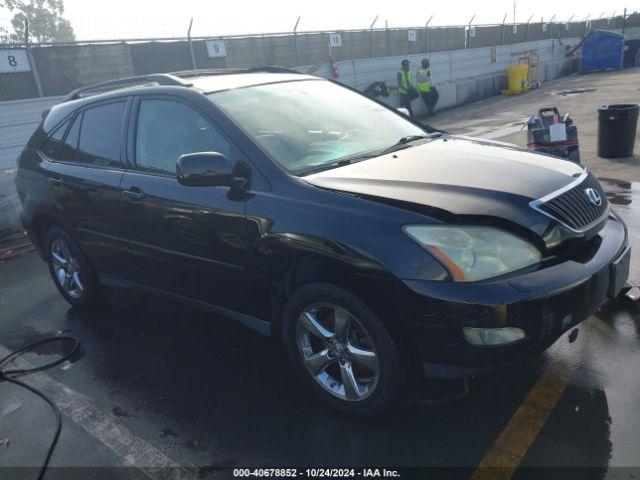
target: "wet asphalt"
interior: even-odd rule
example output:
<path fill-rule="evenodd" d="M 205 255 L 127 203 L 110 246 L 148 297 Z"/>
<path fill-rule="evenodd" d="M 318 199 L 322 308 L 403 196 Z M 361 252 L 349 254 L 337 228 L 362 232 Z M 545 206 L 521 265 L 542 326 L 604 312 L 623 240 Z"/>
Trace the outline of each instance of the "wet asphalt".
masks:
<path fill-rule="evenodd" d="M 53 467 L 137 466 L 136 459 L 145 458 L 145 448 L 161 453 L 201 478 L 215 476 L 219 467 L 252 466 L 410 466 L 457 467 L 456 476 L 468 477 L 507 430 L 510 442 L 524 444 L 515 478 L 575 478 L 640 478 L 640 307 L 630 302 L 614 302 L 563 336 L 543 355 L 499 372 L 470 379 L 468 394 L 456 398 L 461 385 L 444 382 L 420 386 L 420 394 L 385 417 L 373 420 L 354 420 L 327 409 L 301 389 L 293 378 L 279 344 L 225 318 L 131 290 L 118 290 L 105 308 L 89 312 L 69 308 L 57 292 L 41 259 L 32 251 L 0 263 L 0 345 L 12 350 L 38 338 L 62 333 L 80 340 L 80 352 L 69 361 L 45 372 L 66 394 L 83 398 L 99 416 L 144 442 L 135 455 L 126 455 L 127 447 L 105 443 L 104 425 L 88 417 L 64 415 L 62 433 L 51 463 Z M 56 423 L 47 405 L 29 393 L 5 382 L 0 383 L 0 467 L 38 466 L 43 459 Z M 640 253 L 640 184 L 610 178 L 603 181 L 613 203 L 629 225 L 632 248 Z M 512 426 L 522 413 L 522 405 L 544 376 L 552 374 L 562 385 L 556 397 L 542 388 L 540 410 L 547 410 L 537 430 L 526 423 Z M 26 357 L 33 365 L 46 362 L 66 347 L 61 343 Z M 4 470 L 15 478 L 37 478 L 36 469 Z M 134 470 L 108 470 L 109 476 L 149 478 Z M 69 471 L 52 468 L 45 478 L 69 478 Z M 632 281 L 639 281 L 638 253 L 632 257 Z M 77 470 L 83 479 L 101 475 L 97 470 Z M 524 467 L 581 467 L 544 471 Z"/>

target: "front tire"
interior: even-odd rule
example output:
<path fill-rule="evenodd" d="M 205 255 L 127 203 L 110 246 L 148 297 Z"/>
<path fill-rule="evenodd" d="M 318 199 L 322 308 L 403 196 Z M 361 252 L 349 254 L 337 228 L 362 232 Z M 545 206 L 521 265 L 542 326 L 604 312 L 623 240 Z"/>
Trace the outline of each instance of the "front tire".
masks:
<path fill-rule="evenodd" d="M 389 410 L 398 400 L 401 387 L 401 354 L 397 343 L 387 327 L 367 305 L 357 297 L 344 289 L 328 284 L 315 283 L 303 286 L 293 293 L 286 303 L 283 313 L 283 340 L 289 361 L 301 382 L 319 398 L 332 407 L 349 414 L 365 417 L 375 416 Z"/>
<path fill-rule="evenodd" d="M 53 225 L 47 232 L 44 239 L 45 252 L 50 274 L 58 290 L 65 300 L 74 307 L 85 308 L 95 307 L 103 303 L 109 291 L 100 285 L 97 274 L 75 240 L 62 228 Z"/>

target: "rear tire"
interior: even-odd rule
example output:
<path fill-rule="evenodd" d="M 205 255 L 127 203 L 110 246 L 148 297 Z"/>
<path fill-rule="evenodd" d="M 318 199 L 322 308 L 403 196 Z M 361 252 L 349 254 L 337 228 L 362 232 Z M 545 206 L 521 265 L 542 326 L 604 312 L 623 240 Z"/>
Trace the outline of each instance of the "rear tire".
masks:
<path fill-rule="evenodd" d="M 65 300 L 74 307 L 83 308 L 89 308 L 101 305 L 107 300 L 111 290 L 106 287 L 101 286 L 97 273 L 88 260 L 75 240 L 63 229 L 57 226 L 52 226 L 47 231 L 43 241 L 45 256 L 50 274 L 58 290 Z"/>
<path fill-rule="evenodd" d="M 283 311 L 282 337 L 289 361 L 299 380 L 317 397 L 331 407 L 355 416 L 368 417 L 379 415 L 391 409 L 399 398 L 402 383 L 401 352 L 399 346 L 387 327 L 369 307 L 357 297 L 344 289 L 328 284 L 316 283 L 303 286 L 294 292 L 287 301 Z"/>

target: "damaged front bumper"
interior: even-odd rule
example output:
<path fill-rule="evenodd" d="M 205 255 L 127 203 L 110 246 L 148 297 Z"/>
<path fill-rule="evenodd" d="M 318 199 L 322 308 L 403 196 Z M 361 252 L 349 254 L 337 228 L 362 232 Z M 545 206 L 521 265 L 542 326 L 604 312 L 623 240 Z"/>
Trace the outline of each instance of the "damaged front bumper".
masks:
<path fill-rule="evenodd" d="M 420 365 L 424 376 L 432 378 L 450 378 L 467 376 L 486 370 L 491 370 L 543 350 L 551 345 L 566 331 L 599 309 L 608 301 L 616 297 L 625 286 L 629 271 L 630 250 L 624 223 L 611 216 L 599 234 L 601 244 L 589 259 L 569 260 L 540 270 L 501 280 L 472 283 L 422 281 L 404 280 L 402 292 L 395 296 L 398 310 L 405 316 L 406 335 L 414 362 Z M 474 345 L 464 334 L 465 326 L 476 329 L 509 328 L 525 332 L 524 338 L 496 345 Z"/>

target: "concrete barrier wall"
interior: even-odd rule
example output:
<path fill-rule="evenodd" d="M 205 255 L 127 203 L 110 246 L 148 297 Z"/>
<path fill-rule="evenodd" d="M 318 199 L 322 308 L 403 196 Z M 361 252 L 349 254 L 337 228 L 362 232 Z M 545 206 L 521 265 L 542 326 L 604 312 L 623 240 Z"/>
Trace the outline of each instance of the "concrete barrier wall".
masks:
<path fill-rule="evenodd" d="M 568 39 L 563 45 L 553 40 L 544 40 L 525 44 L 509 45 L 494 47 L 434 53 L 428 55 L 431 65 L 432 75 L 436 82 L 440 96 L 438 108 L 448 108 L 499 94 L 501 90 L 506 88 L 507 80 L 506 72 L 508 65 L 518 62 L 519 58 L 527 53 L 538 54 L 540 58 L 538 78 L 542 81 L 549 80 L 570 72 L 573 60 L 564 56 L 564 45 L 577 39 Z M 399 56 L 338 62 L 339 81 L 358 89 L 363 90 L 375 81 L 384 81 L 390 86 L 396 86 L 396 76 L 401 60 L 405 58 L 410 60 L 414 74 L 425 54 Z M 331 78 L 332 74 L 329 65 L 324 65 L 315 71 L 315 74 Z M 399 106 L 399 96 L 392 92 L 389 97 L 380 99 L 393 106 Z M 424 107 L 421 101 L 416 100 L 413 104 L 417 113 L 424 113 Z M 300 71 L 308 71 L 305 66 Z"/>
<path fill-rule="evenodd" d="M 579 42 L 582 38 L 549 39 L 490 47 L 424 54 L 418 54 L 354 60 L 338 62 L 339 81 L 358 89 L 363 90 L 375 81 L 384 81 L 390 86 L 396 86 L 396 75 L 402 59 L 406 58 L 410 60 L 414 76 L 422 58 L 429 56 L 433 78 L 436 80 L 440 97 L 438 105 L 440 109 L 451 107 L 493 96 L 507 88 L 506 69 L 511 64 L 518 63 L 519 59 L 528 54 L 535 54 L 539 56 L 540 62 L 534 76 L 541 81 L 548 81 L 573 72 L 578 68 L 575 59 L 565 57 L 566 48 Z M 301 71 L 312 72 L 317 75 L 332 78 L 332 73 L 329 63 L 317 68 L 312 66 L 300 67 Z M 388 98 L 379 97 L 381 100 L 395 107 L 399 107 L 399 96 L 392 92 Z M 635 27 L 626 30 L 626 38 L 640 38 L 640 27 Z M 424 104 L 417 99 L 412 105 L 418 114 L 425 113 Z"/>

